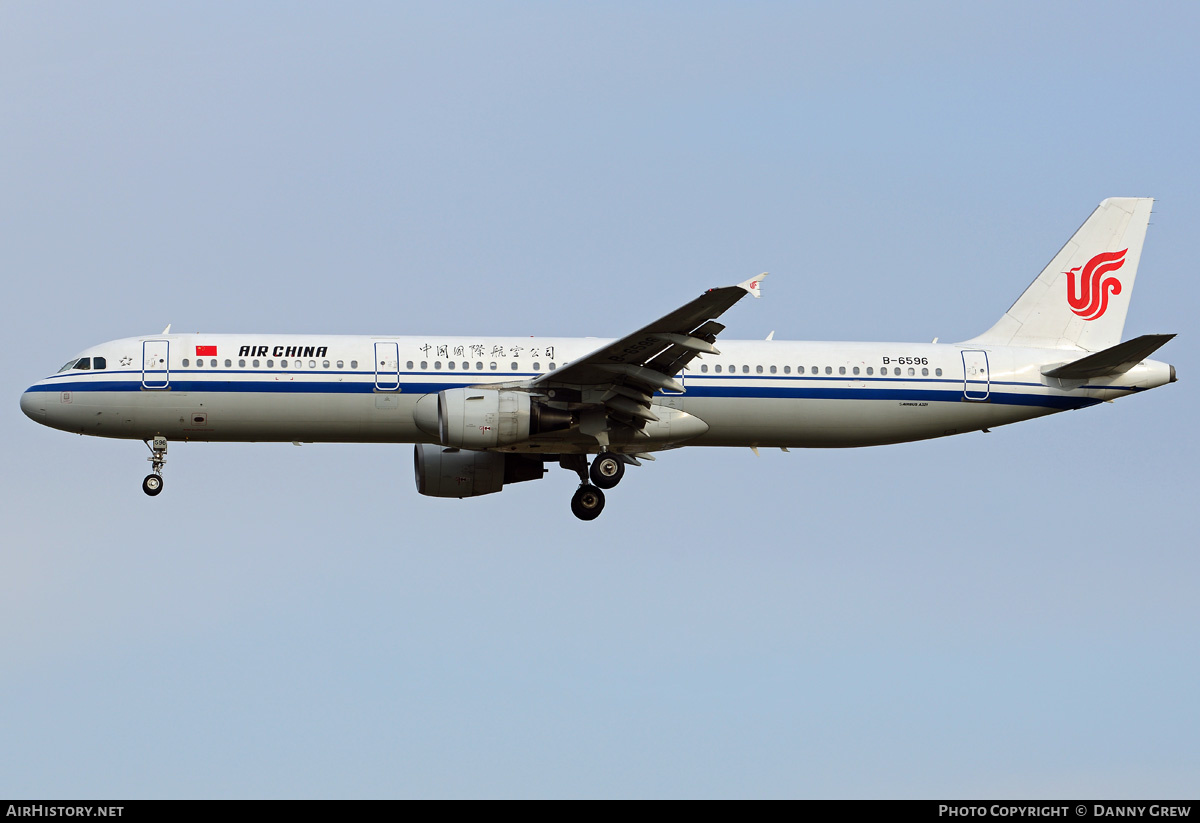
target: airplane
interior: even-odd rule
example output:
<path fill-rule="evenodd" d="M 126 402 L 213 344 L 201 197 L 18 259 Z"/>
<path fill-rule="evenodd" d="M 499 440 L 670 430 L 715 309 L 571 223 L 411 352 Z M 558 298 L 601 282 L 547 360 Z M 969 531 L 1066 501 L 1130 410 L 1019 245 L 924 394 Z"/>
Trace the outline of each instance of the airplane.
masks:
<path fill-rule="evenodd" d="M 960 343 L 809 342 L 717 340 L 725 328 L 717 319 L 748 294 L 759 298 L 762 276 L 708 292 L 620 339 L 453 336 L 372 336 L 169 333 L 126 338 L 88 348 L 22 394 L 22 412 L 40 424 L 74 433 L 145 441 L 152 470 L 141 485 L 147 496 L 161 493 L 168 441 L 239 441 L 413 443 L 417 491 L 426 496 L 464 498 L 500 492 L 507 484 L 540 479 L 554 462 L 580 477 L 570 508 L 583 521 L 595 519 L 628 467 L 654 460 L 655 453 L 686 446 L 789 448 L 859 447 L 913 441 L 982 430 L 1109 401 L 1177 381 L 1174 366 L 1147 359 L 1174 334 L 1148 334 L 1120 342 L 1153 202 L 1151 198 L 1105 199 L 1011 307 L 985 333 Z"/>

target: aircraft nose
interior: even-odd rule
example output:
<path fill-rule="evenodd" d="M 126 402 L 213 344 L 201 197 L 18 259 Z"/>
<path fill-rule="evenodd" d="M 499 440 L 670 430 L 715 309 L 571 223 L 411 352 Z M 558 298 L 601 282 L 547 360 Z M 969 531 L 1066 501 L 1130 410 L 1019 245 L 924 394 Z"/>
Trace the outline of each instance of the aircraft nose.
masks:
<path fill-rule="evenodd" d="M 36 422 L 45 424 L 46 420 L 46 410 L 44 400 L 46 393 L 33 391 L 32 387 L 21 395 L 20 406 L 24 414 Z"/>

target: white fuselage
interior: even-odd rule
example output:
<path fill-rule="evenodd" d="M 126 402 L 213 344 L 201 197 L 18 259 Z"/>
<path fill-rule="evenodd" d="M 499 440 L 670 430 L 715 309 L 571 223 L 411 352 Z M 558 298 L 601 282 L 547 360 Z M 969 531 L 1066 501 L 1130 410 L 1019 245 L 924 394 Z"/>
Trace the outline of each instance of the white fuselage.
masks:
<path fill-rule="evenodd" d="M 611 342 L 592 338 L 530 338 L 173 334 L 111 341 L 79 353 L 105 368 L 69 369 L 31 385 L 21 399 L 22 410 L 34 420 L 61 430 L 116 438 L 221 441 L 433 442 L 414 422 L 415 404 L 424 395 L 463 386 L 522 382 L 558 368 Z M 1119 376 L 1068 382 L 1042 376 L 1042 367 L 1083 355 L 1060 350 L 940 344 L 721 340 L 721 355 L 703 354 L 679 377 L 684 393 L 656 393 L 654 405 L 682 411 L 704 422 L 708 430 L 682 441 L 691 446 L 852 447 L 925 439 L 1002 425 L 1117 398 L 1170 382 L 1170 366 L 1149 359 Z M 638 446 L 643 451 L 684 444 L 670 439 Z M 564 442 L 562 452 L 582 449 Z"/>

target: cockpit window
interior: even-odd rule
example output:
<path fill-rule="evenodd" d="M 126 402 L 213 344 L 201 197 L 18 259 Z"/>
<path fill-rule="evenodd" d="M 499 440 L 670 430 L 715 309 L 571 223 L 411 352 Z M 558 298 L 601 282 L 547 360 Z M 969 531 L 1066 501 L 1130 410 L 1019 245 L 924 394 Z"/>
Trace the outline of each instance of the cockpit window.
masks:
<path fill-rule="evenodd" d="M 106 359 L 102 357 L 94 358 L 80 358 L 69 361 L 58 370 L 58 374 L 71 370 L 77 370 L 106 369 Z"/>

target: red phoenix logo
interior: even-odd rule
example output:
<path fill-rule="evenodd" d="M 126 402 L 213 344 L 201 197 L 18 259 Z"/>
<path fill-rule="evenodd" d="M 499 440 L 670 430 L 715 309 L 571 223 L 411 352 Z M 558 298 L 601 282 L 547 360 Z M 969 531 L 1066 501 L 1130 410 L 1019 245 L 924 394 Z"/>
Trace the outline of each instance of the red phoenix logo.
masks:
<path fill-rule="evenodd" d="M 1124 265 L 1127 249 L 1117 252 L 1107 252 L 1096 255 L 1081 267 L 1075 267 L 1067 272 L 1067 299 L 1073 313 L 1088 321 L 1095 320 L 1104 314 L 1108 306 L 1109 295 L 1120 295 L 1122 288 L 1119 279 L 1115 276 L 1104 277 Z"/>

